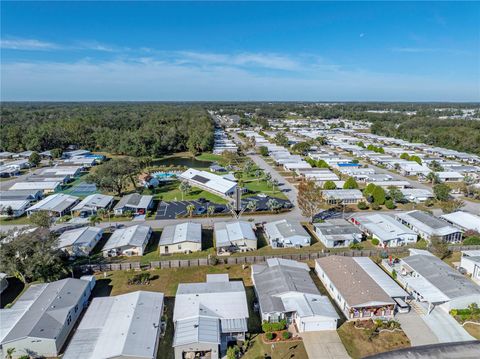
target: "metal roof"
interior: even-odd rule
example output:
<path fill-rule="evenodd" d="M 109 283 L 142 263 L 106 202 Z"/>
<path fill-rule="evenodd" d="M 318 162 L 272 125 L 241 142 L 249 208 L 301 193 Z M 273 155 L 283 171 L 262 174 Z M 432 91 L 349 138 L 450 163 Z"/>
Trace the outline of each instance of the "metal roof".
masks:
<path fill-rule="evenodd" d="M 357 222 L 367 230 L 371 233 L 378 237 L 381 241 L 386 241 L 399 238 L 405 235 L 409 235 L 416 236 L 417 234 L 412 230 L 398 221 L 388 215 L 384 214 L 372 214 L 370 215 L 361 215 L 357 217 L 354 217 Z"/>
<path fill-rule="evenodd" d="M 133 208 L 137 208 L 144 209 L 148 208 L 153 199 L 153 196 L 149 195 L 141 195 L 137 193 L 133 193 L 125 196 L 121 198 L 119 202 L 115 205 L 114 209 L 121 209 L 125 207 Z"/>
<path fill-rule="evenodd" d="M 42 191 L 37 190 L 33 189 L 26 189 L 24 190 L 4 190 L 0 191 L 0 199 L 3 200 L 34 200 L 37 198 L 42 196 Z"/>
<path fill-rule="evenodd" d="M 200 223 L 187 222 L 174 225 L 168 225 L 163 229 L 159 243 L 159 245 L 168 245 L 187 242 L 192 242 L 196 243 L 201 244 L 202 230 Z"/>
<path fill-rule="evenodd" d="M 72 209 L 74 211 L 80 211 L 84 209 L 84 208 L 89 209 L 106 208 L 113 200 L 113 196 L 106 195 L 100 194 L 91 194 L 85 198 Z"/>
<path fill-rule="evenodd" d="M 448 223 L 427 213 L 422 211 L 416 210 L 397 214 L 397 218 L 398 218 L 421 231 L 430 235 L 433 236 L 437 235 L 442 236 L 447 235 L 453 233 L 459 232 L 459 230 Z"/>
<path fill-rule="evenodd" d="M 293 221 L 289 221 L 284 219 L 279 221 L 271 222 L 265 224 L 264 229 L 268 237 L 274 239 L 278 239 L 285 243 L 290 242 L 294 245 L 297 241 L 300 244 L 305 245 L 306 240 L 310 244 L 310 237 L 306 230 L 302 226 L 299 222 Z"/>
<path fill-rule="evenodd" d="M 72 207 L 80 198 L 73 196 L 61 193 L 57 193 L 59 194 L 54 194 L 43 199 L 37 203 L 30 207 L 26 210 L 30 212 L 33 211 L 45 211 L 56 212 L 60 213 Z"/>
<path fill-rule="evenodd" d="M 458 211 L 458 212 L 449 213 L 441 216 L 441 218 L 454 225 L 465 230 L 474 230 L 480 233 L 480 216 L 475 215 L 467 212 Z"/>
<path fill-rule="evenodd" d="M 247 240 L 251 240 L 256 241 L 257 239 L 253 230 L 252 226 L 249 222 L 243 221 L 233 221 L 231 222 L 216 222 L 214 225 L 214 230 L 216 245 L 218 247 L 222 247 L 231 245 L 238 241 Z"/>
<path fill-rule="evenodd" d="M 80 298 L 91 284 L 85 280 L 69 278 L 46 284 L 32 285 L 29 288 L 10 309 L 4 309 L 0 310 L 0 343 L 5 343 L 29 337 L 42 338 L 55 340 L 62 332 L 70 310 L 76 305 Z"/>
<path fill-rule="evenodd" d="M 371 305 L 394 304 L 393 300 L 374 278 L 367 273 L 361 265 L 353 259 L 355 258 L 333 255 L 322 258 L 316 260 L 317 263 L 339 292 L 350 307 L 358 307 Z"/>
<path fill-rule="evenodd" d="M 335 240 L 356 239 L 361 238 L 363 232 L 345 219 L 330 219 L 332 220 L 327 220 L 321 223 L 315 223 L 314 225 L 315 229 L 321 233 L 327 240 Z"/>
<path fill-rule="evenodd" d="M 54 181 L 55 182 L 47 181 L 41 181 L 37 182 L 17 182 L 13 184 L 10 188 L 10 190 L 43 190 L 41 191 L 50 190 L 54 190 L 60 186 L 62 182 Z"/>
<path fill-rule="evenodd" d="M 339 199 L 343 200 L 344 199 L 362 199 L 363 197 L 362 193 L 360 190 L 356 189 L 337 189 L 335 190 L 323 190 L 322 193 L 323 196 L 328 198 Z"/>
<path fill-rule="evenodd" d="M 226 194 L 232 191 L 237 185 L 236 183 L 228 180 L 222 177 L 212 173 L 204 171 L 201 171 L 191 168 L 179 175 L 179 178 L 187 180 L 192 181 L 193 184 L 198 183 L 210 189 L 215 192 L 220 192 Z"/>
<path fill-rule="evenodd" d="M 66 231 L 61 234 L 58 239 L 58 248 L 63 248 L 68 247 L 73 245 L 80 246 L 90 245 L 94 241 L 98 234 L 103 232 L 103 228 L 87 226 L 89 227 L 83 227 Z"/>
<path fill-rule="evenodd" d="M 297 316 L 302 318 L 315 316 L 319 316 L 339 319 L 339 317 L 328 297 L 314 294 L 307 294 L 295 292 L 291 293 L 286 293 L 280 296 L 281 299 L 285 308 L 285 312 L 296 312 Z"/>
<path fill-rule="evenodd" d="M 63 357 L 65 359 L 102 359 L 122 356 L 129 357 L 154 359 L 162 314 L 164 295 L 157 292 L 137 291 L 132 293 L 109 297 L 102 297 L 93 299 Z"/>
<path fill-rule="evenodd" d="M 143 246 L 148 240 L 151 229 L 150 226 L 138 225 L 133 226 L 115 230 L 102 249 L 102 251 L 105 251 L 126 246 L 139 247 Z"/>
<path fill-rule="evenodd" d="M 415 289 L 424 297 L 431 302 L 443 301 L 460 297 L 472 295 L 480 295 L 480 287 L 460 273 L 451 268 L 450 266 L 438 258 L 430 254 L 424 254 L 418 250 L 416 255 L 414 252 L 409 256 L 402 259 L 401 261 L 421 276 L 421 279 L 404 277 L 408 284 Z M 443 297 L 443 300 L 439 300 L 438 297 Z M 444 296 L 439 296 L 440 292 Z"/>
<path fill-rule="evenodd" d="M 196 343 L 209 343 L 220 344 L 220 321 L 216 318 L 201 316 L 175 321 L 175 330 L 173 342 L 173 347 Z"/>

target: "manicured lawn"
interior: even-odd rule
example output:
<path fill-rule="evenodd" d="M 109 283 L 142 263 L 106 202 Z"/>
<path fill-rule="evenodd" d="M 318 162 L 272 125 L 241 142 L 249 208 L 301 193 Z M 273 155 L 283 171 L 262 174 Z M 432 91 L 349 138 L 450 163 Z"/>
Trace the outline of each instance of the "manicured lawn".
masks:
<path fill-rule="evenodd" d="M 267 183 L 267 181 L 263 180 L 252 180 L 244 182 L 244 187 L 248 189 L 251 192 L 253 192 L 253 194 L 262 193 L 266 194 L 272 197 L 283 199 L 287 199 L 287 198 L 284 193 L 279 190 L 276 186 L 274 191 L 272 187 L 272 186 Z"/>
<path fill-rule="evenodd" d="M 198 160 L 203 161 L 207 161 L 220 163 L 224 163 L 225 161 L 225 160 L 221 155 L 217 155 L 212 153 L 209 153 L 205 152 L 207 153 L 202 153 L 202 154 L 195 157 Z"/>
<path fill-rule="evenodd" d="M 29 219 L 26 215 L 21 216 L 16 218 L 8 218 L 4 217 L 0 218 L 0 224 L 5 225 L 20 225 L 31 224 L 30 220 Z"/>
<path fill-rule="evenodd" d="M 382 332 L 375 336 L 369 339 L 369 330 L 355 329 L 353 322 L 345 322 L 337 331 L 349 355 L 354 359 L 403 348 L 410 347 L 410 341 L 403 331 L 387 332 Z"/>
<path fill-rule="evenodd" d="M 150 194 L 154 196 L 154 199 L 159 200 L 169 201 L 196 200 L 200 198 L 204 198 L 212 203 L 223 204 L 227 203 L 227 200 L 211 193 L 195 187 L 192 187 L 190 192 L 184 194 L 182 200 L 182 193 L 179 188 L 180 181 L 171 181 L 161 185 L 157 188 L 153 190 L 145 190 L 143 194 Z"/>

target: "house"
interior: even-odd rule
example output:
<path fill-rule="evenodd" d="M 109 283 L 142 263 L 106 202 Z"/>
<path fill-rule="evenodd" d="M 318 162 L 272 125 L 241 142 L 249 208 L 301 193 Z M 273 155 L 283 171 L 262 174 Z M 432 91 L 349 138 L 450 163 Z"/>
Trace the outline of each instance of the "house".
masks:
<path fill-rule="evenodd" d="M 441 182 L 462 182 L 464 179 L 464 175 L 458 172 L 449 171 L 445 171 L 441 172 L 437 172 L 435 173 L 440 181 Z"/>
<path fill-rule="evenodd" d="M 416 232 L 424 239 L 430 241 L 433 237 L 437 237 L 446 242 L 455 243 L 461 241 L 462 237 L 462 234 L 460 230 L 450 225 L 449 223 L 422 211 L 415 210 L 412 211 L 396 214 L 396 219 Z"/>
<path fill-rule="evenodd" d="M 298 169 L 306 169 L 311 168 L 311 165 L 308 163 L 302 160 L 302 161 L 295 162 L 291 162 L 283 164 L 284 169 L 287 171 L 294 171 Z"/>
<path fill-rule="evenodd" d="M 262 321 L 275 322 L 285 320 L 287 325 L 294 324 L 299 332 L 327 330 L 336 330 L 339 317 L 327 296 L 322 296 L 309 274 L 310 270 L 307 264 L 291 260 L 276 258 L 268 258 L 266 264 L 258 264 L 252 265 L 252 280 L 258 301 Z"/>
<path fill-rule="evenodd" d="M 328 204 L 341 204 L 345 205 L 352 204 L 356 204 L 360 202 L 365 200 L 363 196 L 361 191 L 357 189 L 338 189 L 334 190 L 322 190 L 322 196 Z"/>
<path fill-rule="evenodd" d="M 78 197 L 60 193 L 46 197 L 32 206 L 27 209 L 27 214 L 30 215 L 35 212 L 45 211 L 55 216 L 59 216 L 60 217 L 64 215 L 69 214 L 71 210 L 79 201 Z"/>
<path fill-rule="evenodd" d="M 115 215 L 121 215 L 130 210 L 134 215 L 145 215 L 149 209 L 153 208 L 153 196 L 149 195 L 141 195 L 137 193 L 133 193 L 125 196 L 121 198 L 119 202 L 115 205 L 114 210 Z"/>
<path fill-rule="evenodd" d="M 150 239 L 152 234 L 152 230 L 150 226 L 140 225 L 133 226 L 115 230 L 102 249 L 103 257 L 112 257 L 125 255 L 126 256 L 142 256 Z"/>
<path fill-rule="evenodd" d="M 27 209 L 32 203 L 28 200 L 13 200 L 3 199 L 0 195 L 0 217 L 8 217 L 15 218 L 23 215 Z"/>
<path fill-rule="evenodd" d="M 351 222 L 357 226 L 369 236 L 373 238 L 378 239 L 383 247 L 396 247 L 405 245 L 416 242 L 418 238 L 418 234 L 414 231 L 396 220 L 387 214 L 382 214 L 376 213 L 374 214 L 363 214 L 353 215 L 350 219 Z"/>
<path fill-rule="evenodd" d="M 472 303 L 480 304 L 480 287 L 459 272 L 431 253 L 425 250 L 410 249 L 410 255 L 400 259 L 398 263 L 392 263 L 387 260 L 382 261 L 382 265 L 390 272 L 395 271 L 397 280 L 411 295 L 416 301 L 425 303 L 428 307 L 427 313 L 431 312 L 436 305 L 448 313 L 452 309 L 463 309 L 468 307 Z"/>
<path fill-rule="evenodd" d="M 222 197 L 227 198 L 233 195 L 237 186 L 238 185 L 234 182 L 226 179 L 222 177 L 212 173 L 198 170 L 191 168 L 179 175 L 180 180 L 184 180 L 190 183 L 191 186 L 197 187 Z"/>
<path fill-rule="evenodd" d="M 76 157 L 86 156 L 91 154 L 91 152 L 87 150 L 79 149 L 75 149 L 77 150 L 65 151 L 62 153 L 62 157 L 63 159 L 67 159 L 71 158 Z"/>
<path fill-rule="evenodd" d="M 452 213 L 446 214 L 439 217 L 463 231 L 474 231 L 480 233 L 480 216 L 472 214 L 468 212 L 457 211 Z"/>
<path fill-rule="evenodd" d="M 202 229 L 200 223 L 187 222 L 185 223 L 175 224 L 164 227 L 159 242 L 159 248 L 160 254 L 185 253 L 197 252 L 202 250 Z"/>
<path fill-rule="evenodd" d="M 61 187 L 62 183 L 58 181 L 23 181 L 21 182 L 17 182 L 12 185 L 8 190 L 39 190 L 46 194 L 53 193 L 57 191 Z"/>
<path fill-rule="evenodd" d="M 89 168 L 97 164 L 97 163 L 99 159 L 95 157 L 74 156 L 64 160 L 60 165 L 75 166 L 81 166 L 85 168 Z"/>
<path fill-rule="evenodd" d="M 408 188 L 404 189 L 400 189 L 400 191 L 403 195 L 404 197 L 407 201 L 417 203 L 421 203 L 434 198 L 432 191 L 424 189 L 414 188 Z"/>
<path fill-rule="evenodd" d="M 363 232 L 344 219 L 330 219 L 320 223 L 315 223 L 314 227 L 316 235 L 326 248 L 334 248 L 349 247 L 352 243 L 362 242 Z"/>
<path fill-rule="evenodd" d="M 371 182 L 367 180 L 366 183 L 368 184 L 372 183 L 376 186 L 377 186 L 381 187 L 385 189 L 389 189 L 390 187 L 394 187 L 400 189 L 411 187 L 411 183 L 407 181 L 403 181 L 399 180 L 400 181 L 393 180 L 381 181 Z"/>
<path fill-rule="evenodd" d="M 251 224 L 245 221 L 233 221 L 229 222 L 216 222 L 214 225 L 214 230 L 215 246 L 219 254 L 231 253 L 240 251 L 241 252 L 249 251 L 257 249 L 257 239 Z"/>
<path fill-rule="evenodd" d="M 173 317 L 174 329 L 173 347 L 175 352 L 175 359 L 198 358 L 218 359 L 224 357 L 227 347 L 227 343 L 233 341 L 244 340 L 248 329 L 247 324 L 249 313 L 245 288 L 242 281 L 229 281 L 228 274 L 208 274 L 205 283 L 180 283 L 176 293 Z"/>
<path fill-rule="evenodd" d="M 78 166 L 54 166 L 56 167 L 52 167 L 41 169 L 38 173 L 45 176 L 45 175 L 56 176 L 68 176 L 69 180 L 78 177 L 81 173 L 84 167 Z"/>
<path fill-rule="evenodd" d="M 400 173 L 405 176 L 421 176 L 425 177 L 429 174 L 428 173 L 432 172 L 427 166 L 423 165 L 421 165 L 413 161 L 406 161 L 404 162 L 398 162 L 398 165 Z"/>
<path fill-rule="evenodd" d="M 464 269 L 466 273 L 470 275 L 473 281 L 480 285 L 480 250 L 466 250 L 461 252 L 461 258 L 460 267 Z"/>
<path fill-rule="evenodd" d="M 27 289 L 9 309 L 0 309 L 0 355 L 4 359 L 9 348 L 15 348 L 13 359 L 26 355 L 37 357 L 57 357 L 81 314 L 89 299 L 94 283 L 89 280 L 68 278 L 53 282 L 30 285 Z"/>
<path fill-rule="evenodd" d="M 299 247 L 310 246 L 311 239 L 309 235 L 299 222 L 295 222 L 284 219 L 279 221 L 270 222 L 264 225 L 264 233 L 272 248 L 293 247 Z"/>
<path fill-rule="evenodd" d="M 315 270 L 319 278 L 330 295 L 348 320 L 379 318 L 393 319 L 397 305 L 396 298 L 406 298 L 408 295 L 400 286 L 368 257 L 350 257 L 334 255 L 320 258 L 315 261 Z"/>
<path fill-rule="evenodd" d="M 107 195 L 99 194 L 91 194 L 86 197 L 71 210 L 74 212 L 81 213 L 85 213 L 91 215 L 93 215 L 97 213 L 99 209 L 107 210 L 112 206 L 114 198 L 115 197 Z"/>
<path fill-rule="evenodd" d="M 74 334 L 62 359 L 102 359 L 106 358 L 129 359 L 133 358 L 140 359 L 156 359 L 162 329 L 161 322 L 164 305 L 164 297 L 163 293 L 144 291 L 137 291 L 130 293 L 107 297 L 99 297 L 93 299 Z"/>
<path fill-rule="evenodd" d="M 73 257 L 82 256 L 88 256 L 94 248 L 101 238 L 103 234 L 103 229 L 98 227 L 81 227 L 74 229 L 65 231 L 59 236 L 58 241 L 58 248 L 63 250 L 71 256 Z"/>
<path fill-rule="evenodd" d="M 0 191 L 0 199 L 4 200 L 19 201 L 24 200 L 28 200 L 31 204 L 31 202 L 35 202 L 43 198 L 43 193 L 42 191 L 33 189 L 34 190 L 14 190 L 10 189 L 5 191 Z"/>

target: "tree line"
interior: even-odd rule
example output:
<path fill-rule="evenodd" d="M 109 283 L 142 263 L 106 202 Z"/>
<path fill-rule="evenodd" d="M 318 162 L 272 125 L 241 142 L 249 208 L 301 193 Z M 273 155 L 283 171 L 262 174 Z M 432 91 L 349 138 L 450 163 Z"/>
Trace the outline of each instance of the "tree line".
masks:
<path fill-rule="evenodd" d="M 73 144 L 85 149 L 135 156 L 155 156 L 187 150 L 196 153 L 209 150 L 213 147 L 214 125 L 206 110 L 199 105 L 191 104 L 123 103 L 4 103 L 1 110 L 0 135 L 1 150 L 15 152 L 26 150 L 42 151 L 57 148 L 63 149 Z"/>

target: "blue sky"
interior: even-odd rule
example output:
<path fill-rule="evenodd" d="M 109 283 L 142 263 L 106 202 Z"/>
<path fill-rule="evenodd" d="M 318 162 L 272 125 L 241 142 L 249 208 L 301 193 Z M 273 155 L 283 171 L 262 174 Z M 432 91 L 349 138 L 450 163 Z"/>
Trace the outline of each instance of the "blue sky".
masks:
<path fill-rule="evenodd" d="M 480 3 L 476 2 L 170 2 L 1 2 L 1 100 L 59 100 L 64 101 L 87 100 L 227 100 L 394 101 L 480 101 Z"/>

